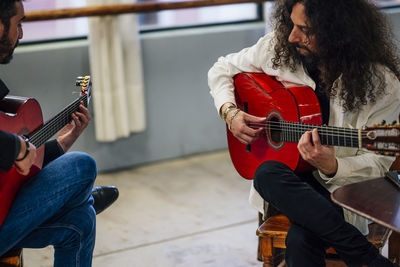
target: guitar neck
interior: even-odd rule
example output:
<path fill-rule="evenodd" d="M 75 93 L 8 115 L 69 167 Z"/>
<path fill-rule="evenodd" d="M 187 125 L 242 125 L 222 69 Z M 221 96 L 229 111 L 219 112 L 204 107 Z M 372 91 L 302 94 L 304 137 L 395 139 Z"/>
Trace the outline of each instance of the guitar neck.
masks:
<path fill-rule="evenodd" d="M 306 131 L 310 131 L 316 128 L 318 129 L 318 133 L 320 137 L 321 143 L 324 145 L 338 146 L 349 147 L 359 147 L 359 130 L 355 129 L 344 128 L 328 126 L 324 126 L 307 124 L 292 122 L 278 121 L 280 122 L 270 122 L 270 127 L 274 128 L 273 124 L 280 124 L 278 126 L 281 130 L 281 140 L 289 142 L 293 142 L 297 143 L 301 137 Z"/>
<path fill-rule="evenodd" d="M 79 110 L 79 106 L 81 101 L 83 101 L 85 107 L 87 107 L 88 99 L 87 94 L 84 94 L 66 107 L 60 112 L 55 116 L 46 122 L 37 129 L 28 135 L 30 142 L 37 147 L 39 147 L 42 145 L 53 136 L 68 123 L 72 120 L 71 114 Z"/>

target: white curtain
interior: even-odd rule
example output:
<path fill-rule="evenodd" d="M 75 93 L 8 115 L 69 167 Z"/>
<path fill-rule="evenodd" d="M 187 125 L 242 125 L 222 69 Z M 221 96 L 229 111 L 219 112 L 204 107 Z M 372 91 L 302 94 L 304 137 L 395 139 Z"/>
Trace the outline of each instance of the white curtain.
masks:
<path fill-rule="evenodd" d="M 92 93 L 93 97 L 95 131 L 97 140 L 104 142 L 114 141 L 119 138 L 128 136 L 134 132 L 139 132 L 145 130 L 146 126 L 145 117 L 145 107 L 143 83 L 141 52 L 138 34 L 136 14 L 128 14 L 127 15 L 94 17 L 89 19 L 90 62 L 93 87 Z M 87 0 L 87 4 L 92 6 L 132 3 L 134 0 Z"/>

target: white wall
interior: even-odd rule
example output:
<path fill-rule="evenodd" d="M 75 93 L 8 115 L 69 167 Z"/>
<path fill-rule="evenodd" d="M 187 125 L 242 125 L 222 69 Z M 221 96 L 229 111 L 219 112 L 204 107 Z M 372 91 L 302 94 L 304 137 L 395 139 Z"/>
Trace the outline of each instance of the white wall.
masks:
<path fill-rule="evenodd" d="M 212 102 L 207 83 L 207 72 L 218 57 L 236 51 L 253 44 L 263 35 L 265 28 L 263 23 L 205 28 L 144 34 L 141 37 L 143 56 L 144 79 L 146 88 L 147 122 L 148 127 L 146 131 L 112 143 L 99 143 L 95 141 L 93 124 L 91 124 L 72 149 L 89 152 L 96 160 L 100 171 L 107 171 L 165 159 L 226 148 L 224 123 L 219 119 Z M 18 48 L 11 64 L 0 67 L 0 76 L 11 89 L 12 94 L 35 97 L 42 104 L 45 121 L 79 96 L 71 92 L 78 90 L 74 87 L 74 77 L 89 73 L 88 45 L 86 41 L 70 41 L 70 42 L 23 46 Z"/>

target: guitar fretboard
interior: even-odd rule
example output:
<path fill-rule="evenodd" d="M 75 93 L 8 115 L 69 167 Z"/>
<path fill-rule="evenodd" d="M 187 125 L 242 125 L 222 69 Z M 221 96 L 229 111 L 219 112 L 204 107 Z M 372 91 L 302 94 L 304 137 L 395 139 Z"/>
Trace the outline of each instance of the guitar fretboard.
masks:
<path fill-rule="evenodd" d="M 29 135 L 28 137 L 31 143 L 37 147 L 39 147 L 43 144 L 48 140 L 68 123 L 71 121 L 71 114 L 79 110 L 79 106 L 81 101 L 83 101 L 85 107 L 87 107 L 88 99 L 87 94 L 84 94 L 62 110 L 62 111 L 52 118 L 46 122 L 41 126 Z"/>
<path fill-rule="evenodd" d="M 317 128 L 321 141 L 323 145 L 339 146 L 348 147 L 359 147 L 359 131 L 356 129 L 344 128 L 329 126 L 324 126 L 291 122 L 280 121 L 278 122 L 270 122 L 270 127 L 275 130 L 278 125 L 281 132 L 281 140 L 288 142 L 293 142 L 297 143 L 301 137 L 306 131 L 310 131 Z"/>

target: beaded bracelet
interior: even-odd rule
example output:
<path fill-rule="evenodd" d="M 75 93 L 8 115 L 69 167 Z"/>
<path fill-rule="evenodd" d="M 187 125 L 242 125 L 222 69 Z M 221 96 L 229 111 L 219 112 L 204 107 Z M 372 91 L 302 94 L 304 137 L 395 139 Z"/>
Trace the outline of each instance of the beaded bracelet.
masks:
<path fill-rule="evenodd" d="M 231 130 L 231 126 L 233 118 L 237 115 L 240 110 L 241 109 L 236 109 L 232 114 L 229 120 L 228 126 L 229 130 Z"/>
<path fill-rule="evenodd" d="M 17 162 L 24 160 L 28 155 L 30 151 L 29 139 L 27 137 L 23 136 L 20 136 L 24 139 L 26 146 L 25 153 L 22 158 L 14 160 L 17 161 L 19 161 Z"/>

